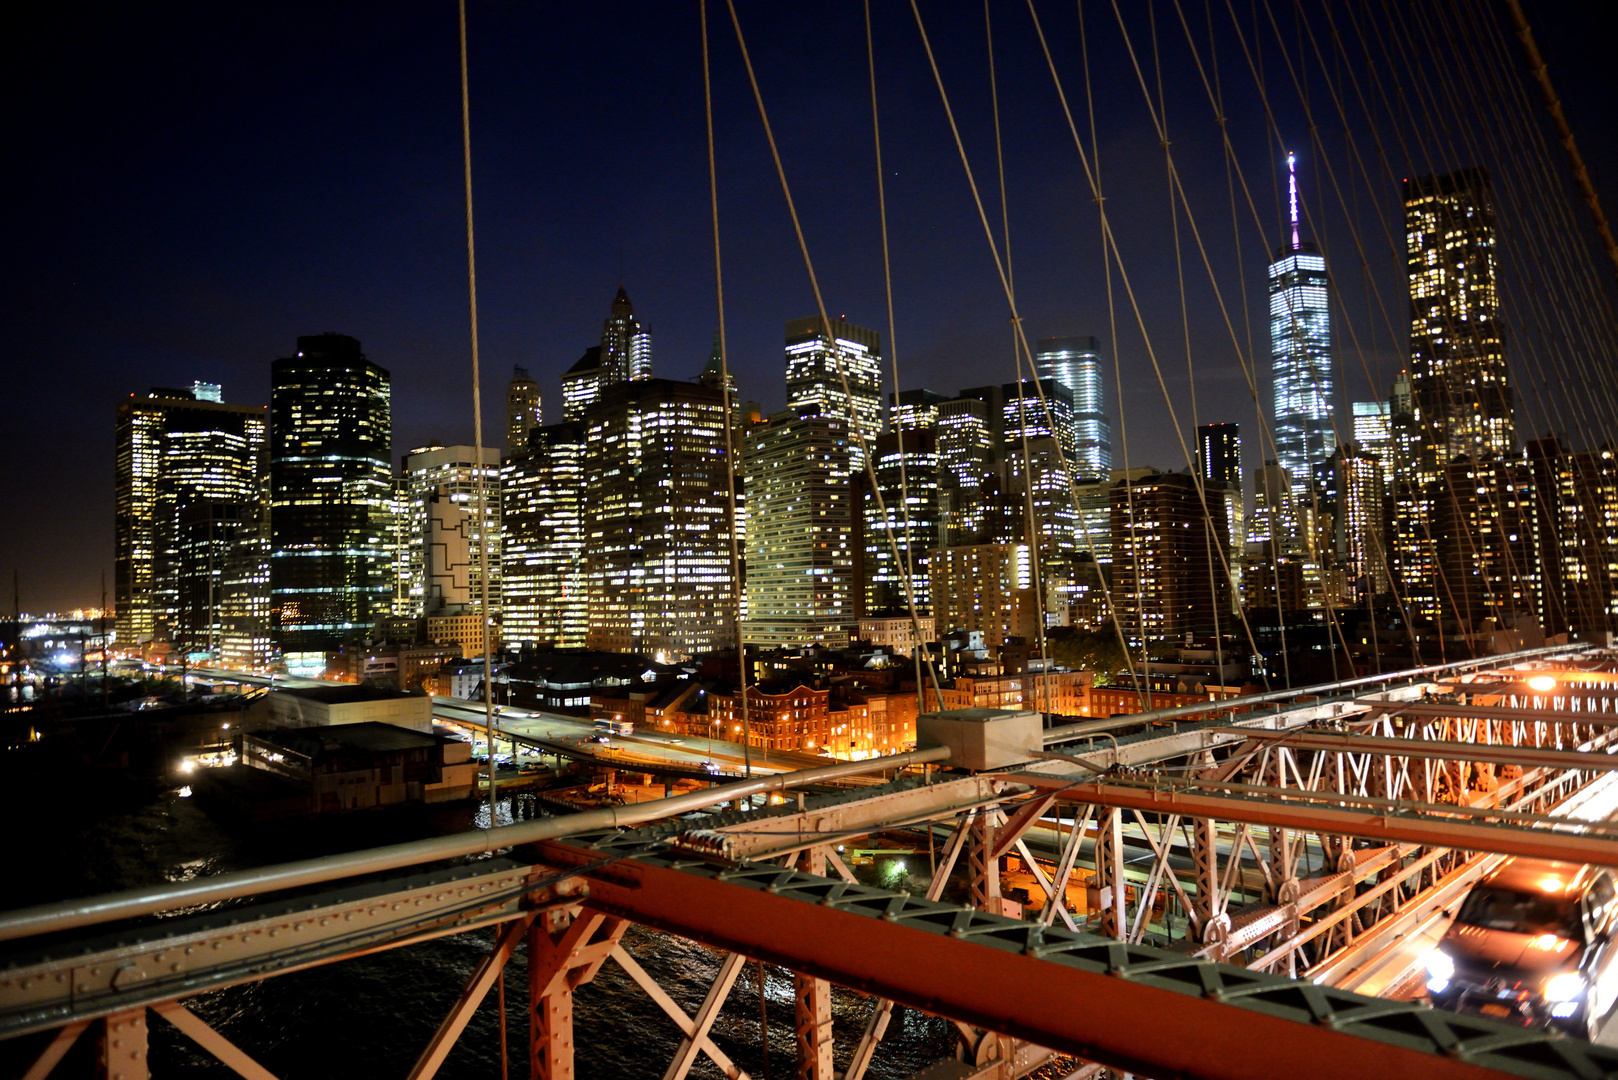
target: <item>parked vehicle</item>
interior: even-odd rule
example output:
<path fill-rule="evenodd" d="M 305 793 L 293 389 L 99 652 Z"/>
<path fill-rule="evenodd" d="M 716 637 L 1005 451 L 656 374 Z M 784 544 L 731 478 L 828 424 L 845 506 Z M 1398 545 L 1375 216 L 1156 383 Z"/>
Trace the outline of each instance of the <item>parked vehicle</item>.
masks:
<path fill-rule="evenodd" d="M 1612 876 L 1604 869 L 1567 863 L 1513 857 L 1486 877 L 1469 892 L 1440 944 L 1426 956 L 1427 990 L 1436 1006 L 1533 1026 L 1550 1026 L 1593 1040 L 1618 997 L 1618 972 L 1614 944 L 1618 908 Z"/>

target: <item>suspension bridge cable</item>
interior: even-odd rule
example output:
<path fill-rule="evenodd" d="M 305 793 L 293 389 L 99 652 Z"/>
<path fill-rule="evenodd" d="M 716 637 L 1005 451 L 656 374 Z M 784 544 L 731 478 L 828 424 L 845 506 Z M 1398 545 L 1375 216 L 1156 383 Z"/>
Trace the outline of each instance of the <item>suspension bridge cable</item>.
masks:
<path fill-rule="evenodd" d="M 881 519 L 889 524 L 887 531 L 890 548 L 896 569 L 905 566 L 897 547 L 897 541 L 878 479 L 874 454 L 865 434 L 848 379 L 842 352 L 831 329 L 826 307 L 784 167 L 733 0 L 727 0 L 727 6 L 756 104 L 815 299 L 827 350 L 832 358 L 842 389 L 851 431 L 860 448 L 875 503 Z M 915 620 L 914 582 L 909 574 L 902 574 L 907 602 Z"/>
<path fill-rule="evenodd" d="M 1519 0 L 1504 0 L 1516 33 L 1523 46 L 1529 68 L 1539 85 L 1546 108 L 1552 119 L 1582 196 L 1588 207 L 1607 254 L 1618 274 L 1618 246 L 1584 162 L 1562 108 L 1560 100 L 1550 81 L 1547 66 L 1539 50 Z"/>
<path fill-rule="evenodd" d="M 1029 547 L 1036 612 L 1035 627 L 1038 646 L 1043 660 L 1041 682 L 1045 700 L 1043 714 L 1050 716 L 1049 656 L 1045 623 L 1047 604 L 1041 555 L 1043 531 L 1035 512 L 1034 483 L 1022 359 L 1017 340 L 1020 318 L 1011 339 L 1017 392 L 1017 410 L 1023 465 L 1025 533 Z M 989 0 L 984 0 L 984 22 L 1001 216 L 1001 243 L 1009 292 L 1015 296 L 1015 280 L 1009 221 L 1009 207 L 1002 145 L 1001 122 L 991 17 Z M 1056 522 L 1051 520 L 1051 550 L 1056 548 Z M 1038 382 L 1038 372 L 1030 358 L 1029 377 Z M 1047 421 L 1047 429 L 1054 440 L 1057 429 Z"/>
<path fill-rule="evenodd" d="M 900 377 L 895 338 L 895 321 L 889 241 L 873 38 L 869 0 L 864 0 L 863 7 L 872 113 L 872 123 L 888 334 L 888 346 L 893 382 L 894 417 L 899 463 L 900 490 L 904 516 L 905 553 L 906 559 L 903 571 L 909 579 L 914 580 L 914 551 L 903 424 L 899 418 Z M 926 713 L 922 653 L 925 647 L 918 613 L 913 604 L 910 610 L 913 634 L 912 655 L 915 671 L 919 715 Z M 935 697 L 942 708 L 935 674 L 934 683 Z"/>
<path fill-rule="evenodd" d="M 1133 581 L 1143 672 L 1135 687 L 1142 710 L 1151 710 L 1152 695 L 1145 629 L 1146 625 L 1138 533 L 1138 520 L 1134 506 L 1135 493 L 1130 458 L 1126 405 L 1122 374 L 1122 342 L 1118 335 L 1112 267 L 1112 255 L 1104 235 L 1099 237 L 1102 257 L 1108 317 L 1108 333 L 1113 355 L 1115 393 L 1118 404 L 1120 445 L 1122 450 L 1126 520 L 1130 523 Z M 1083 0 L 1074 0 L 1080 36 L 1080 50 L 1085 79 L 1088 124 L 1095 179 L 1092 200 L 1098 208 L 1104 206 L 1099 141 L 1095 115 L 1087 26 L 1083 11 Z M 1122 641 L 1121 612 L 1109 598 L 1109 610 Z M 1119 553 L 1113 551 L 1111 562 L 1116 580 Z M 1109 487 L 1109 528 L 1111 523 L 1111 491 Z"/>
<path fill-rule="evenodd" d="M 1270 97 L 1258 60 L 1259 42 L 1256 33 L 1251 43 L 1243 31 L 1231 0 L 1226 0 L 1226 6 L 1231 18 L 1233 28 L 1258 91 L 1269 130 L 1279 136 L 1279 124 L 1270 101 Z M 1427 538 L 1428 559 L 1434 570 L 1435 583 L 1442 585 L 1451 602 L 1451 609 L 1455 606 L 1449 580 L 1436 558 L 1436 549 L 1430 522 L 1423 519 L 1422 526 Z M 1441 660 L 1445 653 L 1443 637 L 1440 633 L 1439 638 Z M 1256 207 L 1252 206 L 1250 192 L 1249 199 L 1255 222 L 1259 222 Z M 1238 162 L 1237 167 L 1238 176 L 1244 176 Z M 1248 187 L 1243 177 L 1244 191 Z M 1327 167 L 1329 172 L 1331 168 L 1328 158 Z M 1408 607 L 1406 607 L 1408 624 Z M 1390 574 L 1390 580 L 1395 576 Z"/>
<path fill-rule="evenodd" d="M 1098 174 L 1092 171 L 1090 156 L 1086 155 L 1067 105 L 1067 97 L 1035 8 L 1030 0 L 1029 9 L 1040 45 L 1052 75 L 1055 88 L 1077 148 L 1087 177 L 1090 181 L 1100 210 L 1102 233 L 1112 257 L 1117 262 L 1120 279 L 1123 284 L 1141 334 L 1175 432 L 1189 467 L 1205 519 L 1212 522 L 1211 513 L 1208 508 L 1205 486 L 1195 467 L 1195 460 L 1186 443 L 1183 429 L 1180 424 L 1167 389 L 1166 383 L 1147 329 L 1139 302 L 1124 266 L 1121 252 L 1100 194 Z M 1229 563 L 1222 546 L 1217 547 L 1226 576 L 1234 584 Z M 1250 645 L 1257 651 L 1256 641 L 1243 614 L 1243 623 L 1248 635 Z M 1196 226 L 1188 211 L 1188 222 L 1196 236 Z M 1160 140 L 1166 142 L 1165 134 L 1159 129 Z M 1114 4 L 1114 9 L 1121 22 L 1121 15 Z M 1089 80 L 1086 66 L 1087 93 Z M 1150 109 L 1150 95 L 1148 90 L 1147 97 Z M 1137 63 L 1136 68 L 1138 75 L 1140 71 Z M 1203 254 L 1206 261 L 1206 250 Z"/>
<path fill-rule="evenodd" d="M 473 212 L 473 201 L 469 117 L 469 92 L 465 0 L 458 0 L 461 106 L 469 291 L 470 330 L 474 421 L 474 481 L 478 520 L 478 553 L 481 581 L 481 603 L 480 618 L 484 668 L 483 689 L 489 782 L 489 828 L 497 828 L 496 773 L 492 692 L 492 658 L 491 654 L 488 543 L 489 523 L 484 472 Z"/>
<path fill-rule="evenodd" d="M 743 520 L 737 501 L 736 476 L 742 465 L 735 445 L 734 398 L 729 370 L 722 267 L 708 32 L 706 14 L 706 0 L 699 0 L 699 17 L 701 34 L 707 158 L 709 180 L 724 426 L 725 433 L 727 494 L 730 517 L 729 538 L 734 638 L 738 661 L 739 691 L 742 724 L 745 776 L 752 776 L 750 716 L 748 697 L 749 684 L 744 633 L 742 567 L 738 532 Z"/>
<path fill-rule="evenodd" d="M 1197 461 L 1193 470 L 1207 479 L 1210 463 L 1202 452 L 1189 312 L 1184 271 L 1178 207 L 1173 190 L 1173 166 L 1167 134 L 1167 101 L 1162 74 L 1163 69 L 1155 18 L 1155 1 L 1147 4 L 1150 21 L 1154 77 L 1163 133 L 1162 144 L 1164 151 L 1171 225 L 1191 420 L 1191 430 L 1196 441 Z M 1209 569 L 1209 592 L 1213 619 L 1216 666 L 1223 681 L 1223 649 L 1219 610 L 1218 580 L 1214 572 L 1214 533 L 1212 519 L 1205 514 L 1203 524 L 1205 555 Z M 1227 540 L 1233 554 L 1237 541 L 1234 536 L 1235 522 L 1231 520 L 1228 498 L 1226 504 Z M 1239 589 L 1231 573 L 1232 601 L 1239 603 Z"/>
<path fill-rule="evenodd" d="M 1032 365 L 1032 360 L 1001 255 L 990 224 L 975 177 L 970 165 L 921 15 L 917 4 L 912 0 L 911 7 L 948 122 L 972 193 L 979 220 L 985 234 L 1022 348 Z M 1055 446 L 1059 467 L 1066 478 L 1075 507 L 1079 505 L 1072 469 L 1058 439 Z M 1135 681 L 1135 669 L 1118 620 L 1114 619 L 1129 676 Z M 1043 391 L 1036 381 L 1035 388 L 1045 409 L 1047 424 L 1051 424 L 1048 404 L 1044 403 Z M 1104 576 L 1101 587 L 1108 596 L 1108 607 L 1115 611 Z"/>

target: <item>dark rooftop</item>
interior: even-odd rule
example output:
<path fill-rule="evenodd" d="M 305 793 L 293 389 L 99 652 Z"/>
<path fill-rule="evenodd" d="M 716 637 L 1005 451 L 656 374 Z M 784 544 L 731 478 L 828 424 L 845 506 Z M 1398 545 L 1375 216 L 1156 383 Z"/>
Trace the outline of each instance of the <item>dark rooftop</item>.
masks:
<path fill-rule="evenodd" d="M 381 722 L 358 723 L 304 728 L 274 728 L 254 733 L 259 737 L 313 757 L 322 751 L 347 748 L 375 752 L 435 747 L 452 740 L 450 736 L 423 733 Z"/>
<path fill-rule="evenodd" d="M 399 692 L 370 686 L 349 684 L 334 684 L 330 686 L 312 687 L 276 687 L 275 693 L 286 694 L 326 704 L 344 704 L 392 699 L 407 696 Z"/>

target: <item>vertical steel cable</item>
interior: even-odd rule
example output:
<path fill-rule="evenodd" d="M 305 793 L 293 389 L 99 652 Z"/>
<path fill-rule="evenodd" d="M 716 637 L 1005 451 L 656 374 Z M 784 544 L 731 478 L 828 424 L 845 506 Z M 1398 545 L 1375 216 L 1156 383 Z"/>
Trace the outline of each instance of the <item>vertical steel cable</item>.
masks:
<path fill-rule="evenodd" d="M 492 691 L 492 661 L 490 643 L 490 620 L 488 546 L 488 519 L 484 473 L 473 213 L 473 198 L 469 122 L 469 103 L 465 0 L 458 0 L 461 83 L 461 104 L 468 264 L 474 422 L 474 471 L 478 521 L 478 554 L 481 576 L 481 606 L 480 617 L 484 666 L 485 731 L 488 755 L 490 828 L 497 827 L 496 775 Z"/>
<path fill-rule="evenodd" d="M 751 776 L 751 750 L 747 668 L 742 615 L 743 598 L 738 530 L 738 507 L 736 493 L 736 475 L 740 467 L 739 455 L 734 444 L 733 401 L 728 363 L 721 254 L 708 37 L 706 17 L 706 0 L 699 0 L 699 14 L 702 42 L 703 79 L 716 293 L 726 455 L 727 492 L 728 496 L 734 638 L 738 655 L 739 693 L 743 731 L 744 765 L 745 775 Z"/>
<path fill-rule="evenodd" d="M 822 333 L 841 385 L 848 412 L 851 433 L 861 449 L 877 510 L 884 521 L 890 520 L 877 477 L 875 458 L 856 409 L 842 354 L 831 331 L 828 313 L 787 177 L 733 0 L 727 0 L 727 7 L 785 200 L 816 303 Z M 911 611 L 915 612 L 914 583 L 909 575 L 903 575 L 907 602 Z M 895 567 L 903 567 L 894 532 L 890 527 L 887 531 Z"/>
<path fill-rule="evenodd" d="M 864 0 L 863 6 L 872 112 L 873 133 L 888 332 L 888 348 L 892 373 L 901 497 L 904 518 L 905 560 L 903 571 L 909 580 L 914 580 L 914 544 L 909 502 L 908 475 L 904 443 L 904 425 L 898 422 L 898 400 L 900 381 L 895 338 L 895 321 L 880 130 L 872 29 L 869 0 Z M 925 646 L 918 615 L 912 599 L 910 610 L 913 636 L 912 655 L 915 672 L 919 715 L 926 712 L 922 652 Z M 892 521 L 884 514 L 884 523 L 891 535 Z M 934 690 L 937 697 L 937 677 L 934 671 Z"/>
<path fill-rule="evenodd" d="M 1012 340 L 1018 395 L 1017 404 L 1023 463 L 1026 535 L 1028 539 L 1036 617 L 1035 624 L 1037 641 L 1043 661 L 1041 675 L 1044 703 L 1042 715 L 1050 717 L 1050 658 L 1047 644 L 1045 579 L 1041 562 L 1042 532 L 1035 511 L 1029 435 L 1029 422 L 1022 371 L 1023 365 L 1018 340 L 1022 330 L 1020 317 L 1014 316 Z M 984 0 L 985 32 L 990 83 L 997 174 L 1002 220 L 1001 240 L 1008 291 L 1015 296 L 1015 279 L 1009 225 L 1009 209 L 1002 144 L 1000 113 L 989 0 Z M 1027 363 L 1030 381 L 1038 382 L 1038 372 L 1031 355 Z M 1053 441 L 1058 437 L 1055 425 L 1047 418 L 1046 426 Z M 1055 548 L 1055 525 L 1052 521 L 1051 546 Z M 1074 504 L 1075 517 L 1079 517 L 1079 506 Z M 1023 671 L 1025 685 L 1029 674 Z"/>

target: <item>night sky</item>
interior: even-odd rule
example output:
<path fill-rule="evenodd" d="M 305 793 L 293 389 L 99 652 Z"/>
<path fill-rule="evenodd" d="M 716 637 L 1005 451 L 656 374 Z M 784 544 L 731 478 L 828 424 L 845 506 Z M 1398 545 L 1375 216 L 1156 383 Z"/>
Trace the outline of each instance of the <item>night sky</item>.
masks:
<path fill-rule="evenodd" d="M 429 439 L 471 442 L 472 418 L 456 15 L 453 0 L 405 3 L 38 5 L 8 18 L 4 432 L 9 470 L 0 572 L 19 571 L 24 611 L 93 605 L 112 563 L 114 414 L 117 400 L 153 386 L 220 381 L 230 402 L 268 403 L 270 363 L 305 333 L 352 334 L 393 377 L 394 456 Z M 594 342 L 620 279 L 654 340 L 654 374 L 687 380 L 704 365 L 716 321 L 696 0 L 588 5 L 471 2 L 469 37 L 485 441 L 503 442 L 503 389 L 516 363 L 540 380 L 548 422 L 561 420 L 558 376 Z M 876 329 L 897 347 L 902 386 L 950 391 L 1014 378 L 1008 309 L 907 3 L 872 3 L 898 333 L 887 338 L 862 6 L 853 0 L 791 5 L 742 0 L 738 7 L 830 313 Z M 1115 275 L 1116 331 L 1110 326 L 1098 219 L 1025 5 L 995 3 L 993 17 L 1016 290 L 1029 337 L 1089 333 L 1117 342 L 1131 465 L 1186 466 L 1141 336 Z M 1282 151 L 1271 136 L 1227 7 L 1182 2 L 1204 51 L 1210 15 L 1232 135 L 1265 227 L 1240 206 L 1238 255 L 1217 129 L 1172 2 L 1122 4 L 1141 66 L 1156 93 L 1150 18 L 1155 15 L 1170 139 L 1240 339 L 1253 332 L 1262 401 L 1268 396 L 1264 266 L 1280 235 Z M 742 394 L 770 411 L 784 404 L 782 322 L 816 310 L 723 3 L 710 13 L 728 340 Z M 1310 147 L 1309 125 L 1262 5 L 1236 4 L 1288 146 L 1299 151 L 1307 208 L 1332 263 L 1358 348 L 1339 325 L 1341 400 L 1383 397 L 1399 356 L 1402 304 L 1400 273 L 1376 215 L 1400 227 L 1397 187 L 1360 182 L 1343 151 L 1330 89 L 1349 87 L 1345 63 L 1309 64 L 1307 91 L 1352 212 L 1344 216 Z M 1119 242 L 1180 423 L 1190 426 L 1190 393 L 1164 159 L 1110 3 L 1084 5 L 1102 175 Z M 1618 210 L 1613 5 L 1525 5 L 1610 214 Z M 975 172 L 998 232 L 999 208 L 982 4 L 925 3 L 922 10 Z M 1248 466 L 1258 465 L 1252 398 L 1184 216 L 1180 216 L 1198 420 L 1243 423 Z M 1089 135 L 1075 5 L 1041 2 L 1039 12 L 1083 134 Z M 1312 55 L 1288 4 L 1271 4 L 1293 60 Z M 1363 271 L 1347 223 L 1356 216 L 1367 248 Z M 1115 467 L 1124 462 L 1114 399 Z"/>

